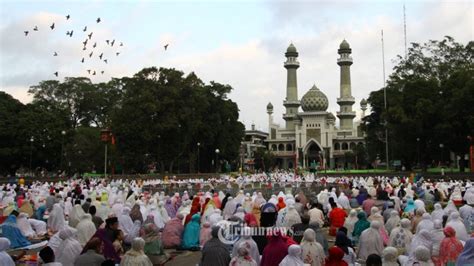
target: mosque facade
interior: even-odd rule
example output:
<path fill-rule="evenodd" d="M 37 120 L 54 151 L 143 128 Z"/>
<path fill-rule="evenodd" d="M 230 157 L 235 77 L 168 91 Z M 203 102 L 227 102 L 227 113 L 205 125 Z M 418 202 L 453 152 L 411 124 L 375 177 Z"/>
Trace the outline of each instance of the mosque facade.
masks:
<path fill-rule="evenodd" d="M 286 125 L 282 127 L 273 122 L 273 103 L 268 103 L 267 108 L 269 131 L 266 141 L 268 148 L 276 158 L 277 164 L 280 168 L 289 169 L 297 166 L 305 168 L 333 169 L 347 167 L 346 153 L 351 151 L 358 145 L 365 145 L 365 137 L 360 127 L 360 122 L 354 121 L 356 114 L 353 108 L 355 99 L 352 95 L 350 68 L 353 62 L 351 55 L 352 51 L 348 42 L 345 40 L 339 45 L 337 63 L 340 67 L 340 97 L 336 100 L 340 108 L 336 115 L 327 111 L 329 103 L 328 99 L 321 89 L 314 85 L 300 98 L 298 97 L 297 70 L 300 66 L 296 47 L 292 44 L 286 49 L 284 66 L 287 71 L 286 97 L 283 102 L 286 112 L 282 115 Z M 366 99 L 362 99 L 360 104 L 363 117 L 367 106 Z M 340 123 L 335 123 L 338 118 Z"/>

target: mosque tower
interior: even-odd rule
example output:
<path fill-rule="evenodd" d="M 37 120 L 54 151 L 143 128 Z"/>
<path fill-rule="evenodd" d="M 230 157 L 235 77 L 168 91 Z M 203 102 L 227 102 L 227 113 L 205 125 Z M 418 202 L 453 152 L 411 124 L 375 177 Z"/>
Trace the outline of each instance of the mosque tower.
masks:
<path fill-rule="evenodd" d="M 284 104 L 286 111 L 282 118 L 286 121 L 286 130 L 294 130 L 297 117 L 298 109 L 300 105 L 300 101 L 298 100 L 297 83 L 297 70 L 299 67 L 299 62 L 297 61 L 298 53 L 294 45 L 291 43 L 286 52 L 285 56 L 287 59 L 283 66 L 287 69 L 287 95 Z"/>
<path fill-rule="evenodd" d="M 337 60 L 337 64 L 341 67 L 340 74 L 340 98 L 337 99 L 337 104 L 340 105 L 340 111 L 337 112 L 337 116 L 340 120 L 340 129 L 345 130 L 353 130 L 353 120 L 356 115 L 352 109 L 352 105 L 356 102 L 353 96 L 352 98 L 351 91 L 350 68 L 353 62 L 351 56 L 351 49 L 347 41 L 343 40 L 338 50 L 338 54 L 341 56 Z"/>

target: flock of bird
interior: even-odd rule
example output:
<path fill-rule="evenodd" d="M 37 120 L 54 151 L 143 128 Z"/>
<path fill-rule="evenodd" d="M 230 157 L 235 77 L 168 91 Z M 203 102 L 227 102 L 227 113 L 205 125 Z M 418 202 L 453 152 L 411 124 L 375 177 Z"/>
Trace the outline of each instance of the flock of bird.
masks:
<path fill-rule="evenodd" d="M 105 57 L 104 50 L 99 51 L 98 44 L 97 40 L 93 40 L 93 33 L 91 30 L 88 34 L 88 27 L 84 26 L 82 30 L 85 38 L 82 44 L 82 50 L 86 51 L 81 60 L 80 61 L 83 65 L 87 61 L 91 61 L 94 55 L 101 61 L 106 64 L 109 64 L 109 59 Z M 119 56 L 121 53 L 119 50 L 124 44 L 113 39 L 111 40 L 105 40 L 106 45 L 111 48 L 118 47 L 111 55 Z M 105 71 L 103 70 L 86 69 L 88 74 L 94 76 L 99 73 L 104 75 Z M 66 31 L 66 36 L 72 38 L 75 30 L 70 30 Z M 54 21 L 49 27 L 51 30 L 55 30 L 56 26 Z M 39 31 L 38 26 L 34 26 L 32 31 L 36 32 Z M 97 24 L 101 22 L 101 18 L 99 16 L 95 21 Z M 165 51 L 168 49 L 169 44 L 165 44 L 163 47 Z M 55 57 L 59 56 L 58 52 L 54 50 L 53 55 Z M 27 29 L 24 33 L 26 38 L 30 33 Z M 59 71 L 52 73 L 57 77 L 60 75 Z M 71 17 L 69 14 L 65 16 L 67 22 Z M 77 32 L 75 36 L 78 36 Z"/>
<path fill-rule="evenodd" d="M 86 25 L 82 30 L 85 35 L 85 39 L 82 43 L 82 50 L 85 51 L 89 49 L 90 53 L 85 54 L 80 61 L 83 65 L 86 61 L 90 61 L 95 54 L 99 60 L 101 60 L 104 64 L 108 64 L 109 60 L 105 56 L 104 51 L 99 51 L 98 44 L 96 40 L 93 41 L 93 33 L 91 30 L 88 34 L 87 27 Z M 114 39 L 112 40 L 105 40 L 106 45 L 109 47 L 122 47 L 123 43 L 121 42 L 116 44 L 116 40 Z M 87 69 L 87 73 L 94 76 L 99 73 L 104 74 L 105 72 L 104 70 L 100 70 Z M 73 38 L 74 30 L 66 30 L 66 36 Z M 119 56 L 121 52 L 118 50 L 121 48 L 117 48 L 111 55 Z M 56 26 L 55 21 L 48 27 L 52 30 L 55 30 Z M 33 30 L 35 32 L 39 31 L 39 27 L 34 25 Z M 26 38 L 30 33 L 27 29 L 24 34 Z M 98 17 L 95 22 L 100 23 L 102 18 Z M 59 56 L 58 52 L 54 51 L 52 56 Z M 70 15 L 65 15 L 67 22 L 71 17 Z M 59 75 L 59 71 L 53 73 L 57 78 Z"/>

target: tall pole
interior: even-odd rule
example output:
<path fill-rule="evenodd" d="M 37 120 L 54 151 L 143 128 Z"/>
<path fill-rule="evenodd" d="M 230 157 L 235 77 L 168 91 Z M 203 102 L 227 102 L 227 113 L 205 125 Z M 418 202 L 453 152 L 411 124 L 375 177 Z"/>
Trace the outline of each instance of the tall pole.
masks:
<path fill-rule="evenodd" d="M 197 172 L 200 173 L 200 142 L 198 142 L 197 145 Z"/>
<path fill-rule="evenodd" d="M 108 150 L 107 152 L 108 146 L 106 141 L 105 146 L 104 165 L 104 177 L 107 178 L 107 156 Z"/>
<path fill-rule="evenodd" d="M 387 111 L 387 96 L 386 92 L 385 73 L 385 65 L 384 52 L 384 48 L 383 29 L 381 32 L 382 52 L 383 72 L 383 78 L 384 98 L 384 107 L 386 113 Z M 386 169 L 389 170 L 389 152 L 388 133 L 388 125 L 386 117 L 385 120 L 385 140 L 386 160 Z"/>
<path fill-rule="evenodd" d="M 34 139 L 32 136 L 30 139 L 30 154 L 29 167 L 30 173 L 32 169 L 32 161 L 33 145 Z"/>

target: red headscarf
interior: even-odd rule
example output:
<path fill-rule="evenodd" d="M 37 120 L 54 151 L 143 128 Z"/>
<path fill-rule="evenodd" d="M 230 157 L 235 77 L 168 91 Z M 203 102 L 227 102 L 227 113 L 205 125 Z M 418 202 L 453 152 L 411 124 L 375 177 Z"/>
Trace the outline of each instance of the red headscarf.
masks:
<path fill-rule="evenodd" d="M 269 237 L 268 238 L 268 242 L 263 251 L 262 257 L 260 265 L 271 266 L 278 266 L 280 263 L 286 256 L 288 252 L 288 247 L 280 232 L 276 232 Z"/>
<path fill-rule="evenodd" d="M 213 196 L 213 200 L 217 209 L 220 209 L 221 205 L 221 201 L 219 197 L 217 192 L 215 192 Z"/>
<path fill-rule="evenodd" d="M 336 246 L 334 246 L 328 249 L 329 256 L 326 258 L 325 265 L 326 266 L 348 266 L 347 261 L 346 263 L 343 259 L 344 255 L 344 251 L 340 248 Z"/>
<path fill-rule="evenodd" d="M 455 263 L 459 254 L 461 254 L 463 250 L 463 246 L 461 242 L 456 238 L 456 232 L 452 227 L 448 226 L 443 230 L 445 236 L 446 236 L 442 241 L 440 245 L 439 257 L 439 261 L 440 265 L 445 265 L 450 262 L 451 262 Z"/>
<path fill-rule="evenodd" d="M 258 225 L 258 223 L 254 214 L 252 213 L 246 213 L 244 217 L 244 220 L 246 224 L 250 227 L 257 227 Z"/>
<path fill-rule="evenodd" d="M 286 205 L 284 201 L 283 197 L 279 197 L 278 199 L 277 210 L 280 210 L 286 207 Z"/>
<path fill-rule="evenodd" d="M 196 196 L 195 198 L 194 196 L 192 203 L 190 211 L 190 213 L 186 216 L 185 221 L 185 225 L 190 221 L 193 215 L 200 212 L 201 208 L 200 202 L 200 198 Z"/>

